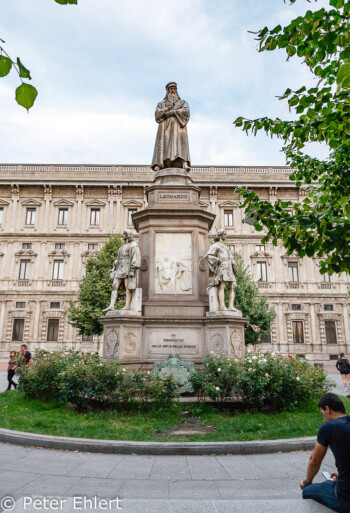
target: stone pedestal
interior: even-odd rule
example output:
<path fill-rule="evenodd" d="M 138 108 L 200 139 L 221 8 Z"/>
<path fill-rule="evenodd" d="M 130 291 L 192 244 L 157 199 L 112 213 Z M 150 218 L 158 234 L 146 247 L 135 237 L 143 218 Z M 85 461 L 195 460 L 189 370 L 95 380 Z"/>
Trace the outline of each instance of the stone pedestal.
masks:
<path fill-rule="evenodd" d="M 206 315 L 209 310 L 208 285 L 208 271 L 204 258 L 208 249 L 208 233 L 215 219 L 215 215 L 202 209 L 199 205 L 200 188 L 194 184 L 189 172 L 184 169 L 170 168 L 157 171 L 153 184 L 147 190 L 148 207 L 133 214 L 133 223 L 139 234 L 139 242 L 141 257 L 140 281 L 139 285 L 142 289 L 142 315 L 124 314 L 120 315 L 118 311 L 110 312 L 102 320 L 105 326 L 104 339 L 104 356 L 108 358 L 120 358 L 123 363 L 153 363 L 158 360 L 167 359 L 170 354 L 179 354 L 182 359 L 201 364 L 207 353 L 224 354 L 234 357 L 242 355 L 244 346 L 244 327 L 246 320 L 242 318 L 241 312 L 216 312 L 211 315 Z"/>

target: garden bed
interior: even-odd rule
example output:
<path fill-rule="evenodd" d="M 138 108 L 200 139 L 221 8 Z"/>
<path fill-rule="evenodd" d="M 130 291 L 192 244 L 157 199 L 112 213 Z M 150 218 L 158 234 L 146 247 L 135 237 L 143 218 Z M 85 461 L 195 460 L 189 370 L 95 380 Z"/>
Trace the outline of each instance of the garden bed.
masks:
<path fill-rule="evenodd" d="M 240 441 L 263 440 L 315 436 L 323 420 L 317 405 L 317 400 L 310 400 L 298 406 L 294 410 L 271 414 L 221 411 L 210 404 L 191 403 L 191 413 L 201 426 L 214 426 L 213 430 L 200 435 L 186 436 L 168 436 L 176 427 L 189 425 L 185 413 L 189 408 L 188 404 L 176 403 L 170 408 L 156 408 L 141 412 L 136 409 L 128 412 L 110 411 L 80 413 L 69 407 L 52 402 L 44 402 L 38 399 L 30 399 L 18 390 L 0 394 L 0 427 L 20 431 L 50 435 L 85 438 L 112 440 L 151 441 Z M 350 399 L 343 398 L 347 411 L 350 411 Z"/>

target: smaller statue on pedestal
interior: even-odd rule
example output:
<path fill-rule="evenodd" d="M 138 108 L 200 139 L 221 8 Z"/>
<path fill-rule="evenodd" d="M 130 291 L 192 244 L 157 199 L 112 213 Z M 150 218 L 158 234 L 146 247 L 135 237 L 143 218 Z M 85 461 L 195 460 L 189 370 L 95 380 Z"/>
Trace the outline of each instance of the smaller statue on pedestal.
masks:
<path fill-rule="evenodd" d="M 126 229 L 123 232 L 123 238 L 124 242 L 120 247 L 117 258 L 113 263 L 113 267 L 110 271 L 110 276 L 113 281 L 113 287 L 111 296 L 110 305 L 103 311 L 106 312 L 114 309 L 115 303 L 117 298 L 118 290 L 123 283 L 126 293 L 126 302 L 122 310 L 132 310 L 131 306 L 133 297 L 136 291 L 137 285 L 137 272 L 141 264 L 141 257 L 139 247 L 135 241 L 132 232 Z"/>
<path fill-rule="evenodd" d="M 237 273 L 237 265 L 229 248 L 224 242 L 226 238 L 226 231 L 222 229 L 217 231 L 214 237 L 214 242 L 209 249 L 205 257 L 206 262 L 209 268 L 209 274 L 211 278 L 211 283 L 209 284 L 209 288 L 215 288 L 215 293 L 216 299 L 215 304 L 218 306 L 213 308 L 211 304 L 211 311 L 219 310 L 220 311 L 233 311 L 237 312 L 233 305 L 235 296 L 235 291 L 237 286 L 235 276 Z M 229 304 L 227 309 L 225 305 L 225 288 L 227 282 L 230 286 L 229 297 Z"/>

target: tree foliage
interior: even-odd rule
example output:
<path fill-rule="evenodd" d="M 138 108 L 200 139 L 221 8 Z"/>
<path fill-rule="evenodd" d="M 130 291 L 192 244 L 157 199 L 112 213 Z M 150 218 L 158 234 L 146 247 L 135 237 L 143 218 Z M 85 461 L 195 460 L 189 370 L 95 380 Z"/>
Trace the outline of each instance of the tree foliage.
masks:
<path fill-rule="evenodd" d="M 30 72 L 22 63 L 18 56 L 15 62 L 5 50 L 1 44 L 0 45 L 0 77 L 4 77 L 8 75 L 13 67 L 21 80 L 21 85 L 15 90 L 15 96 L 17 103 L 28 110 L 32 107 L 38 94 L 37 89 L 21 79 L 23 78 L 31 80 Z M 79 0 L 55 0 L 56 3 L 64 5 L 69 4 L 77 4 Z M 5 43 L 1 38 L 0 43 Z"/>
<path fill-rule="evenodd" d="M 78 304 L 70 303 L 69 312 L 69 322 L 78 329 L 79 333 L 89 335 L 103 333 L 103 326 L 99 319 L 103 314 L 103 309 L 107 307 L 109 303 L 112 289 L 112 280 L 110 279 L 109 270 L 112 269 L 114 260 L 117 258 L 118 252 L 122 242 L 120 235 L 110 235 L 104 246 L 97 252 L 96 256 L 88 258 L 85 268 L 85 274 L 79 286 L 78 299 Z"/>
<path fill-rule="evenodd" d="M 301 257 L 305 256 L 322 258 L 320 264 L 321 272 L 338 273 L 350 270 L 350 104 L 349 98 L 350 86 L 350 4 L 342 0 L 329 0 L 329 7 L 314 11 L 308 10 L 304 16 L 299 16 L 283 29 L 280 24 L 271 30 L 267 26 L 256 33 L 260 52 L 282 49 L 286 52 L 288 61 L 291 57 L 300 57 L 314 76 L 316 85 L 307 89 L 304 85 L 295 91 L 288 88 L 280 98 L 288 102 L 289 108 L 295 115 L 293 120 L 286 121 L 264 117 L 252 120 L 238 116 L 234 123 L 248 134 L 250 130 L 255 136 L 258 131 L 263 130 L 272 137 L 283 139 L 287 164 L 291 166 L 290 180 L 304 190 L 304 199 L 299 203 L 279 200 L 273 205 L 266 201 L 261 201 L 254 191 L 242 188 L 237 189 L 243 198 L 243 205 L 248 215 L 253 215 L 254 225 L 257 230 L 268 229 L 261 242 L 271 240 L 276 245 L 281 240 L 289 255 L 294 251 Z M 313 142 L 324 143 L 329 147 L 329 157 L 324 161 L 306 154 L 306 145 Z"/>
<path fill-rule="evenodd" d="M 270 333 L 270 326 L 276 315 L 274 310 L 269 309 L 266 295 L 261 296 L 258 286 L 253 280 L 248 266 L 245 265 L 243 258 L 239 255 L 235 253 L 234 257 L 237 265 L 237 273 L 236 277 L 237 283 L 234 305 L 237 309 L 241 310 L 244 317 L 248 318 L 248 323 L 245 329 L 245 344 L 256 344 L 260 342 L 261 335 Z M 228 285 L 226 291 L 226 301 L 228 305 Z"/>

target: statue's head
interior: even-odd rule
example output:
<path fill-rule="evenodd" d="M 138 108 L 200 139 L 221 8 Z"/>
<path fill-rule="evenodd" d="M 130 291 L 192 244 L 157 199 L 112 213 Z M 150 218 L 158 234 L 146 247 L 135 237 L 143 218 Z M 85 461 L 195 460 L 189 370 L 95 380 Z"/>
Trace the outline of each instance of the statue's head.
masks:
<path fill-rule="evenodd" d="M 130 241 L 130 242 L 134 240 L 134 236 L 131 230 L 127 229 L 124 229 L 123 233 L 123 237 L 124 241 Z"/>
<path fill-rule="evenodd" d="M 176 82 L 170 82 L 165 86 L 166 88 L 166 95 L 165 99 L 169 99 L 173 101 L 180 98 L 177 91 L 177 86 Z"/>
<path fill-rule="evenodd" d="M 225 240 L 226 238 L 227 233 L 226 230 L 222 229 L 221 229 L 217 231 L 214 237 L 214 241 L 217 242 L 221 240 Z"/>

